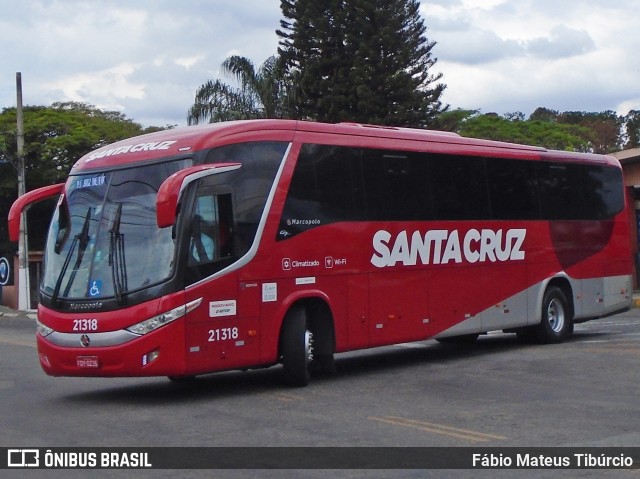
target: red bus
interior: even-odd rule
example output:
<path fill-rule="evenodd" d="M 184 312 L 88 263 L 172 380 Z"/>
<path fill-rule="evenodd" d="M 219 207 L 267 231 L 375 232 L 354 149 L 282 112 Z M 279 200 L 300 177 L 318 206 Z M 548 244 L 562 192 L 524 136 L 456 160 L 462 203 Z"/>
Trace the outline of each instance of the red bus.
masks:
<path fill-rule="evenodd" d="M 39 303 L 37 340 L 40 363 L 47 374 L 57 376 L 164 376 L 181 378 L 219 371 L 281 365 L 289 383 L 305 386 L 314 370 L 333 370 L 335 353 L 432 338 L 442 341 L 469 342 L 490 331 L 501 330 L 545 342 L 560 342 L 572 333 L 574 323 L 629 308 L 632 294 L 629 230 L 621 167 L 609 156 L 551 151 L 542 148 L 463 138 L 452 133 L 350 124 L 325 124 L 284 120 L 250 120 L 168 130 L 113 143 L 84 156 L 74 165 L 66 182 L 27 193 L 15 202 L 9 215 L 10 237 L 17 240 L 21 211 L 36 200 L 59 195 L 47 239 Z"/>

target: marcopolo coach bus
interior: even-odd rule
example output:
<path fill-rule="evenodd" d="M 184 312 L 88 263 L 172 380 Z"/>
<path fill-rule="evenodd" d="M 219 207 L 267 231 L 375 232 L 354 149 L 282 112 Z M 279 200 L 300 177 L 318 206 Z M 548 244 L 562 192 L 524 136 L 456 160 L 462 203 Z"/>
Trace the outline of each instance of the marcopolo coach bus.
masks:
<path fill-rule="evenodd" d="M 58 196 L 47 239 L 38 313 L 37 342 L 40 362 L 45 373 L 56 376 L 163 376 L 182 378 L 218 371 L 282 365 L 285 377 L 294 385 L 306 385 L 312 372 L 334 369 L 334 353 L 431 338 L 452 342 L 470 342 L 489 331 L 502 330 L 544 342 L 559 342 L 571 334 L 575 323 L 628 308 L 631 302 L 630 240 L 621 167 L 609 156 L 551 151 L 542 148 L 463 138 L 452 133 L 342 123 L 335 125 L 285 120 L 251 120 L 167 130 L 114 143 L 86 155 L 74 165 L 66 182 L 32 191 L 16 200 L 9 215 L 10 238 L 17 240 L 21 212 L 30 204 L 50 196 Z"/>

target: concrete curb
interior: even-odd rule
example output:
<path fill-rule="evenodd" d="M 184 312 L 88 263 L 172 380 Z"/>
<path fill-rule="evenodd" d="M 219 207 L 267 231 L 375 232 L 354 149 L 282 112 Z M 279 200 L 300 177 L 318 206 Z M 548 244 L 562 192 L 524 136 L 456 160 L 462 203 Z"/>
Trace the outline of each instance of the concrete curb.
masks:
<path fill-rule="evenodd" d="M 0 305 L 0 320 L 5 319 L 3 318 L 10 319 L 17 319 L 36 320 L 38 315 L 35 312 L 29 311 L 26 312 L 12 309 L 5 306 Z"/>

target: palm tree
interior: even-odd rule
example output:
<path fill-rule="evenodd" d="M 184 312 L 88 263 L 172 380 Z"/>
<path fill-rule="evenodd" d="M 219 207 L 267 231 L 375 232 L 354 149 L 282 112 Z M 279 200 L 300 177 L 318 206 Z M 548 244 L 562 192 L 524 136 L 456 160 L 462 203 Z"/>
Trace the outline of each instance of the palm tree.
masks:
<path fill-rule="evenodd" d="M 240 88 L 234 88 L 218 80 L 210 80 L 200 86 L 196 92 L 195 101 L 188 113 L 187 120 L 189 125 L 197 124 L 205 121 L 214 122 L 243 119 L 266 118 L 282 118 L 286 116 L 286 105 L 287 90 L 282 67 L 282 63 L 278 57 L 272 56 L 265 61 L 257 71 L 251 61 L 245 57 L 237 56 L 231 56 L 222 63 L 222 68 L 224 72 L 235 77 L 239 84 Z"/>

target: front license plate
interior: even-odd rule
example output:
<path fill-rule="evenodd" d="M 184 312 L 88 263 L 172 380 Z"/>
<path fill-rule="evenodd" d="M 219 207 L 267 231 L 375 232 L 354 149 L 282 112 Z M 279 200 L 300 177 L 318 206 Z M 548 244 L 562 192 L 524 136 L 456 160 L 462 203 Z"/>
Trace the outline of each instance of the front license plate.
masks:
<path fill-rule="evenodd" d="M 76 358 L 76 363 L 77 367 L 82 368 L 99 368 L 99 362 L 98 357 L 94 356 L 80 356 Z"/>

